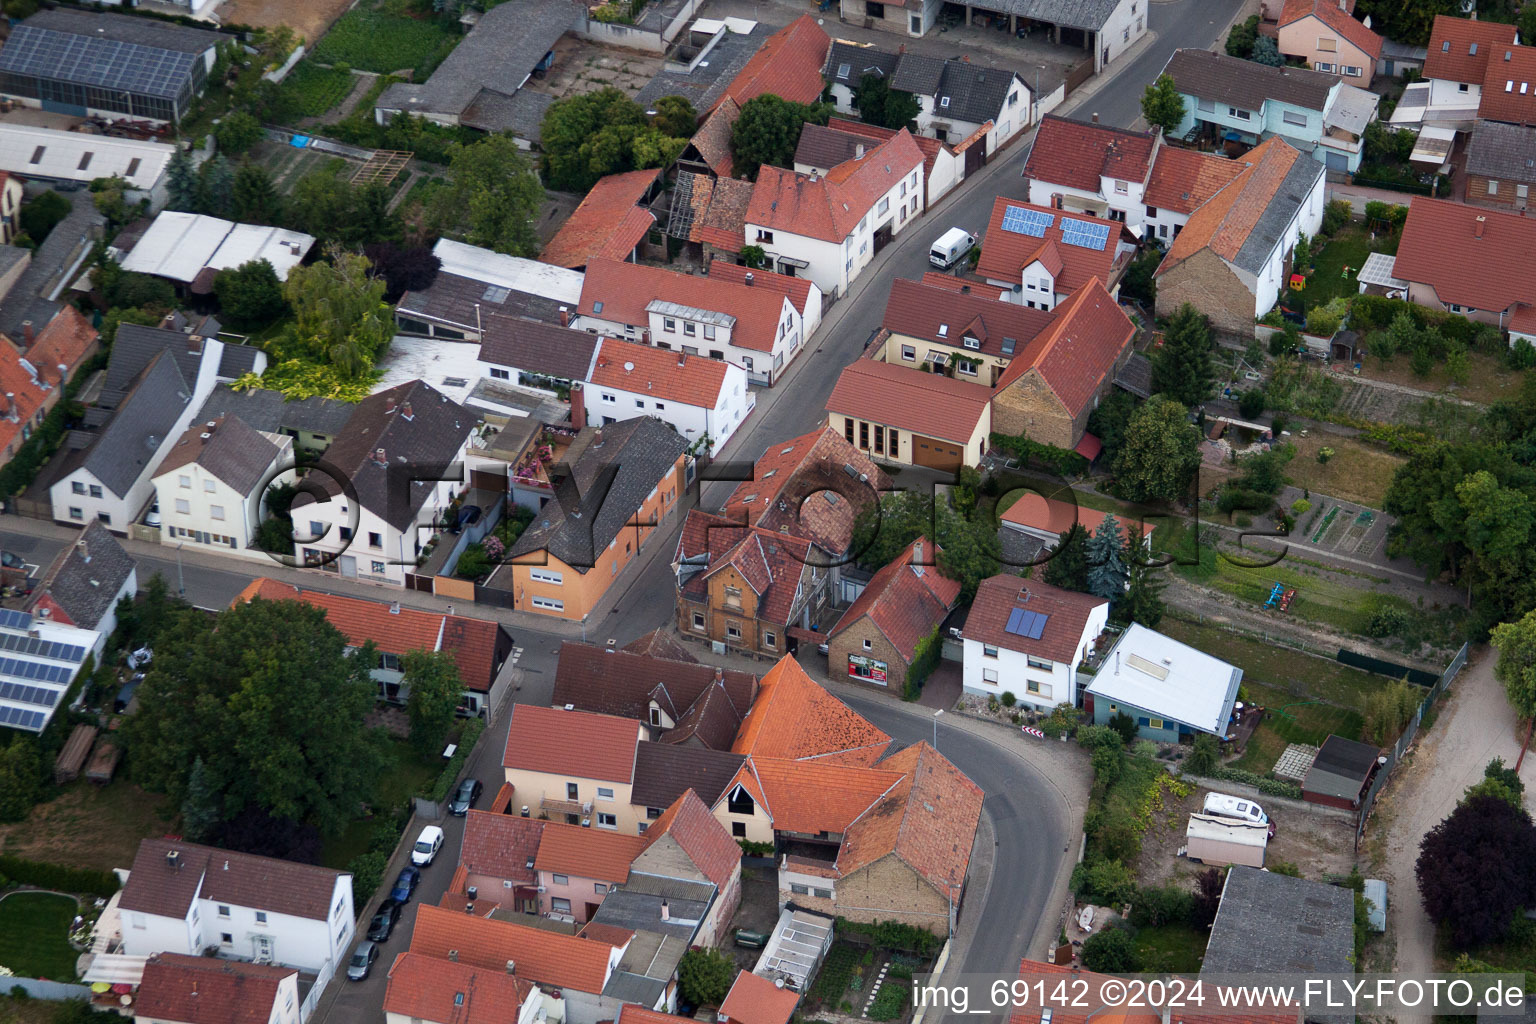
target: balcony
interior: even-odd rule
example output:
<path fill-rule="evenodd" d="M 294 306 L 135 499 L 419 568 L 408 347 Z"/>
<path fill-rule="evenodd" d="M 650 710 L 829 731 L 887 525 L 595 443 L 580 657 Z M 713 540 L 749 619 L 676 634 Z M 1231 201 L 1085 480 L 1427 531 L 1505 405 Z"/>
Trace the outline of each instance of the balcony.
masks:
<path fill-rule="evenodd" d="M 534 438 L 513 465 L 511 475 L 514 486 L 551 492 L 554 488 L 551 472 L 562 461 L 575 436 L 574 432 L 547 426 L 542 433 Z"/>

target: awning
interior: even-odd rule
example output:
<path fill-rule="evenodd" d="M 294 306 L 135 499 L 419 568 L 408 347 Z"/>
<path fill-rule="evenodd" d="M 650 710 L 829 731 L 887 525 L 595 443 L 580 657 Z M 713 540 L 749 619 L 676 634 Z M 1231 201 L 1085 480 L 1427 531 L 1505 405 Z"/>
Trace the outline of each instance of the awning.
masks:
<path fill-rule="evenodd" d="M 1427 126 L 1420 131 L 1417 142 L 1410 157 L 1410 162 L 1428 164 L 1438 167 L 1445 163 L 1449 156 L 1457 133 L 1451 129 Z"/>
<path fill-rule="evenodd" d="M 1090 464 L 1102 453 L 1103 445 L 1100 439 L 1093 435 L 1085 432 L 1074 448 L 1074 451 L 1088 460 Z"/>
<path fill-rule="evenodd" d="M 1357 281 L 1361 284 L 1378 286 L 1391 290 L 1406 290 L 1408 283 L 1394 276 L 1395 256 L 1382 253 L 1371 253 L 1357 275 Z"/>
<path fill-rule="evenodd" d="M 774 257 L 779 264 L 804 269 L 809 267 L 808 261 L 790 257 L 779 255 Z"/>
<path fill-rule="evenodd" d="M 110 986 L 119 984 L 136 985 L 141 983 L 147 956 L 132 956 L 124 954 L 96 954 L 81 979 L 87 983 L 102 983 Z"/>

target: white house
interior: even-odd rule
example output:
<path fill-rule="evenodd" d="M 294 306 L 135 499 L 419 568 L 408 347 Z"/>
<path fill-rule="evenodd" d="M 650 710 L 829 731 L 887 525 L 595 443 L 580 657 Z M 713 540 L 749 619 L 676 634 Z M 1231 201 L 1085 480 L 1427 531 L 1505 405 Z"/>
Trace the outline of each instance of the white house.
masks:
<path fill-rule="evenodd" d="M 753 385 L 772 385 L 803 348 L 806 335 L 803 316 L 786 291 L 757 285 L 757 274 L 745 274 L 741 283 L 692 276 L 656 267 L 599 259 L 587 265 L 574 327 L 594 333 L 742 365 Z M 819 317 L 819 294 L 815 305 Z"/>
<path fill-rule="evenodd" d="M 122 953 L 133 957 L 175 952 L 199 957 L 209 951 L 226 958 L 292 967 L 315 974 L 331 972 L 342 962 L 355 931 L 351 873 L 156 837 L 142 841 L 119 899 Z"/>
<path fill-rule="evenodd" d="M 995 200 L 976 267 L 977 273 L 993 286 L 1003 289 L 1003 299 L 1050 312 L 1094 278 L 1110 290 L 1117 258 L 1133 246 L 1122 240 L 1120 223 L 1084 214 L 1069 215 L 1051 207 L 1020 203 L 999 195 Z"/>
<path fill-rule="evenodd" d="M 1140 238 L 1146 217 L 1145 193 L 1162 140 L 1159 130 L 1137 131 L 1050 115 L 1042 119 L 1022 175 L 1028 180 L 1028 201 L 1038 206 L 1058 208 L 1122 222 Z"/>
<path fill-rule="evenodd" d="M 901 54 L 891 81 L 891 88 L 913 94 L 919 103 L 918 133 L 955 146 L 985 129 L 985 154 L 990 157 L 1031 124 L 1032 98 L 1030 88 L 1012 71 L 973 64 L 966 59 L 946 60 L 910 52 Z"/>
<path fill-rule="evenodd" d="M 265 558 L 269 555 L 254 546 L 255 533 L 265 515 L 265 494 L 270 486 L 293 483 L 295 472 L 292 437 L 259 432 L 233 415 L 192 425 L 174 444 L 152 477 L 160 508 L 162 536 L 168 545 L 187 543 L 212 546 L 250 557 Z"/>
<path fill-rule="evenodd" d="M 9 609 L 0 610 L 0 726 L 28 732 L 41 732 L 58 708 L 86 656 L 100 653 L 105 637 L 101 632 L 52 621 L 45 606 L 35 615 Z"/>
<path fill-rule="evenodd" d="M 672 426 L 681 435 L 714 457 L 756 406 L 743 368 L 733 363 L 679 352 L 675 353 L 642 344 L 605 338 L 599 342 L 595 362 L 582 393 L 588 423 L 595 425 L 617 422 L 642 416 L 653 416 Z"/>
<path fill-rule="evenodd" d="M 837 166 L 826 175 L 804 174 L 765 165 L 760 168 L 745 220 L 745 243 L 764 249 L 770 266 L 790 276 L 807 276 L 825 293 L 841 296 L 873 258 L 875 252 L 916 221 L 925 208 L 923 154 L 906 129 L 866 152 L 864 156 Z"/>
<path fill-rule="evenodd" d="M 1087 683 L 1084 693 L 1084 710 L 1096 724 L 1105 724 L 1118 713 L 1135 717 L 1139 737 L 1161 742 L 1176 742 L 1193 734 L 1206 733 L 1222 738 L 1228 735 L 1243 670 L 1134 622 L 1105 654 L 1096 674 Z"/>
<path fill-rule="evenodd" d="M 963 692 L 993 697 L 1012 692 L 1021 704 L 1048 711 L 1059 704 L 1076 704 L 1078 664 L 1087 658 L 1108 622 L 1108 601 L 1011 575 L 998 575 L 981 582 L 961 634 L 963 650 Z"/>
<path fill-rule="evenodd" d="M 134 595 L 137 590 L 136 563 L 100 521 L 88 523 L 74 544 L 61 551 L 47 570 L 27 609 L 37 618 L 99 632 L 101 638 L 95 651 L 99 659 L 101 646 L 117 627 L 116 607 L 121 597 Z"/>
<path fill-rule="evenodd" d="M 794 156 L 794 169 L 797 173 L 826 175 L 839 164 L 856 159 L 869 149 L 893 137 L 898 132 L 879 126 L 842 118 L 831 118 L 827 126 L 808 123 L 802 128 Z M 920 135 L 913 138 L 924 155 L 924 179 L 926 186 L 926 206 L 930 208 L 965 178 L 965 157 L 946 142 Z"/>
<path fill-rule="evenodd" d="M 404 585 L 406 569 L 415 566 L 425 544 L 434 535 L 446 509 L 465 484 L 464 455 L 477 417 L 419 379 L 378 393 L 358 403 L 344 430 L 323 455 L 324 472 L 312 470 L 302 479 L 316 483 L 315 492 L 303 490 L 291 505 L 297 555 L 304 566 L 349 577 Z"/>
<path fill-rule="evenodd" d="M 132 1012 L 135 1024 L 225 1024 L 236 1019 L 264 1024 L 302 1024 L 316 1000 L 301 1003 L 298 970 L 291 968 L 166 952 L 150 956 L 143 966 L 143 974 L 134 997 Z M 310 993 L 318 993 L 319 985 L 310 986 Z"/>

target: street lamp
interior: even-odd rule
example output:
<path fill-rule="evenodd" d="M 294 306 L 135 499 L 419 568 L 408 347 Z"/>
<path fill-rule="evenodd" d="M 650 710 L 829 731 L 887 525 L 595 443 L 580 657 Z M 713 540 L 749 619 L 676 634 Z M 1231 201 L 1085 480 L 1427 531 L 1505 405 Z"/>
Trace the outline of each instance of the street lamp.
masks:
<path fill-rule="evenodd" d="M 933 721 L 934 733 L 933 746 L 937 751 L 937 732 L 938 720 L 945 713 L 942 708 L 935 711 L 932 717 Z"/>
<path fill-rule="evenodd" d="M 178 543 L 176 550 L 177 554 L 178 576 L 178 596 L 185 599 L 185 592 L 182 559 L 182 543 Z"/>

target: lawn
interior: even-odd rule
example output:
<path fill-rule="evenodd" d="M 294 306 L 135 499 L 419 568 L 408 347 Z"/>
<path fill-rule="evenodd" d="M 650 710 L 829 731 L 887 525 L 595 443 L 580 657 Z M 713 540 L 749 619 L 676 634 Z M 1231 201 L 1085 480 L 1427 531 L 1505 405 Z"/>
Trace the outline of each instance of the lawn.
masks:
<path fill-rule="evenodd" d="M 1289 441 L 1296 447 L 1296 455 L 1286 467 L 1286 473 L 1293 485 L 1312 491 L 1314 508 L 1320 504 L 1317 494 L 1359 503 L 1375 509 L 1383 508 L 1385 494 L 1398 468 L 1406 463 L 1406 459 L 1357 440 L 1312 432 L 1306 437 L 1292 436 Z M 1318 463 L 1316 453 L 1325 445 L 1335 452 L 1327 463 Z"/>
<path fill-rule="evenodd" d="M 346 13 L 318 43 L 312 54 L 313 59 L 322 63 L 345 63 L 356 69 L 387 74 L 411 69 L 415 81 L 424 81 L 462 37 L 438 21 L 413 16 L 405 3 L 392 0 L 376 7 L 360 6 Z"/>
<path fill-rule="evenodd" d="M 424 762 L 415 749 L 404 739 L 392 738 L 389 743 L 390 765 L 380 777 L 372 797 L 372 806 L 385 813 L 404 806 L 412 796 L 430 786 L 442 769 L 442 761 L 438 759 L 430 763 Z M 362 817 L 352 822 L 339 834 L 325 842 L 320 861 L 326 866 L 339 869 L 345 868 L 355 857 L 367 852 L 378 819 Z"/>
<path fill-rule="evenodd" d="M 299 62 L 281 84 L 281 90 L 300 117 L 316 117 L 322 115 L 344 100 L 354 86 L 353 76 L 347 70 L 324 66 L 307 59 Z"/>
<path fill-rule="evenodd" d="M 1336 234 L 1315 258 L 1315 270 L 1307 276 L 1306 287 L 1299 292 L 1288 290 L 1281 297 L 1280 304 L 1291 309 L 1308 310 L 1340 296 L 1350 297 L 1358 293 L 1357 274 L 1371 252 L 1395 253 L 1398 240 L 1397 235 L 1385 235 L 1373 240 L 1363 224 L 1352 223 Z M 1350 272 L 1345 274 L 1346 266 Z"/>
<path fill-rule="evenodd" d="M 1368 357 L 1364 362 L 1360 376 L 1433 393 L 1448 391 L 1465 400 L 1486 404 L 1515 397 L 1525 373 L 1510 369 L 1502 354 L 1495 355 L 1475 349 L 1468 352 L 1468 380 L 1460 385 L 1451 380 L 1444 363 L 1436 363 L 1426 377 L 1416 376 L 1410 369 L 1411 357 L 1409 353 L 1397 354 L 1383 366 L 1381 359 Z"/>
<path fill-rule="evenodd" d="M 1167 972 L 1195 974 L 1199 972 L 1208 940 L 1207 934 L 1186 924 L 1169 924 L 1139 928 L 1134 941 L 1142 962 L 1141 970 L 1147 972 Z"/>
<path fill-rule="evenodd" d="M 48 892 L 25 891 L 12 893 L 0 899 L 0 963 L 21 977 L 36 977 L 70 982 L 76 977 L 75 966 L 78 955 L 68 941 L 69 929 L 79 908 L 74 897 Z"/>
<path fill-rule="evenodd" d="M 142 839 L 166 834 L 168 828 L 164 798 L 121 780 L 103 787 L 82 779 L 64 788 L 53 800 L 34 806 L 24 821 L 0 827 L 0 852 L 29 859 L 47 861 L 70 867 L 97 870 L 130 867 Z"/>

